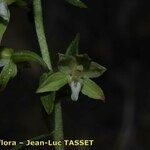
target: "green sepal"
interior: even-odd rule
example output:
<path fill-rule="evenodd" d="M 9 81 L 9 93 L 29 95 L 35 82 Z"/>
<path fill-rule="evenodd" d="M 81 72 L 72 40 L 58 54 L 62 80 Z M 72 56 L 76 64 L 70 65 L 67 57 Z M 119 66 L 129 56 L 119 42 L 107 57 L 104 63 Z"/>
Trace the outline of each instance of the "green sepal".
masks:
<path fill-rule="evenodd" d="M 4 66 L 1 72 L 0 77 L 0 84 L 2 91 L 6 86 L 7 84 L 10 79 L 16 76 L 17 72 L 17 67 L 14 63 L 10 61 L 9 63 Z"/>
<path fill-rule="evenodd" d="M 79 33 L 78 33 L 73 41 L 72 41 L 67 49 L 65 54 L 68 55 L 74 56 L 78 54 L 79 44 L 80 37 Z"/>
<path fill-rule="evenodd" d="M 104 93 L 103 92 L 101 88 L 94 82 L 90 79 L 87 78 L 83 80 L 83 86 L 81 92 L 85 95 L 91 98 L 95 99 L 99 99 L 104 101 L 105 99 Z"/>
<path fill-rule="evenodd" d="M 89 68 L 89 69 L 84 71 L 84 77 L 87 78 L 96 78 L 102 75 L 107 69 L 104 67 L 95 62 L 91 62 Z"/>
<path fill-rule="evenodd" d="M 53 91 L 57 91 L 66 84 L 67 84 L 68 80 L 66 75 L 65 74 L 60 72 L 55 72 L 57 73 L 54 73 L 48 77 L 42 82 L 37 90 L 37 93 L 40 93 Z"/>
<path fill-rule="evenodd" d="M 11 59 L 12 57 L 12 59 L 15 63 L 26 62 L 27 61 L 28 62 L 32 61 L 38 63 L 44 67 L 45 68 L 47 68 L 47 65 L 46 64 L 41 57 L 34 52 L 26 50 L 22 50 L 20 51 L 16 51 L 13 53 Z"/>
<path fill-rule="evenodd" d="M 50 115 L 52 113 L 54 106 L 55 97 L 56 93 L 54 92 L 50 92 L 48 93 L 44 93 L 44 95 L 40 96 L 41 101 L 44 108 L 48 115 Z M 43 74 L 40 80 L 40 84 L 41 83 L 51 74 L 53 73 L 51 71 L 49 74 L 45 73 Z"/>
<path fill-rule="evenodd" d="M 82 8 L 87 8 L 87 5 L 82 2 L 83 1 L 77 0 L 66 0 L 67 2 L 77 7 Z"/>
<path fill-rule="evenodd" d="M 28 140 L 32 141 L 41 141 L 46 139 L 50 139 L 48 138 L 52 136 L 51 135 L 55 132 L 54 131 L 49 134 L 45 134 L 31 138 L 31 139 Z M 24 146 L 25 148 L 26 143 L 27 145 L 27 140 L 23 141 L 23 144 L 18 144 L 11 149 L 12 150 L 21 150 Z"/>

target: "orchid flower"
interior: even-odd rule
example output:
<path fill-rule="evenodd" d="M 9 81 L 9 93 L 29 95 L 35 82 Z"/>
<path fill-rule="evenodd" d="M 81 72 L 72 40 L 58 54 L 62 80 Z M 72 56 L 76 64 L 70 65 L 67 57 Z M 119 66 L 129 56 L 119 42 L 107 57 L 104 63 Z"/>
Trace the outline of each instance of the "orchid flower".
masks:
<path fill-rule="evenodd" d="M 77 35 L 75 39 L 72 41 L 67 50 L 65 54 L 59 54 L 58 71 L 48 76 L 40 85 L 36 93 L 40 93 L 53 91 L 57 91 L 62 87 L 68 83 L 71 89 L 71 98 L 73 101 L 77 101 L 79 96 L 80 91 L 85 95 L 86 95 L 91 98 L 104 100 L 105 99 L 104 94 L 101 88 L 93 81 L 89 78 L 96 78 L 102 75 L 106 70 L 106 68 L 91 60 L 87 54 L 78 54 L 78 46 L 79 36 Z"/>

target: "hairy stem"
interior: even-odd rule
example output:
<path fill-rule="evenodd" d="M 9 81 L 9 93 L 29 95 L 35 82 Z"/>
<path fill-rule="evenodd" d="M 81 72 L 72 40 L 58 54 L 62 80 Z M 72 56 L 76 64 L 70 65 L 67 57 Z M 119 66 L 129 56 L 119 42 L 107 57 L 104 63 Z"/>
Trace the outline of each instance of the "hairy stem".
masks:
<path fill-rule="evenodd" d="M 44 30 L 43 21 L 42 11 L 41 0 L 33 0 L 34 16 L 36 31 L 38 37 L 38 41 L 39 43 L 41 52 L 43 59 L 48 66 L 48 67 L 51 71 L 52 69 L 51 61 L 48 49 L 48 44 L 47 44 Z M 55 123 L 54 122 L 55 127 L 53 128 L 55 128 L 54 135 L 54 139 L 58 141 L 63 140 L 63 129 L 62 118 L 61 103 L 59 102 L 55 104 L 55 119 L 54 117 Z M 62 146 L 57 146 L 56 145 L 55 150 L 64 150 L 64 145 L 60 145 Z"/>
<path fill-rule="evenodd" d="M 37 35 L 39 44 L 41 51 L 41 52 L 43 59 L 46 63 L 49 69 L 52 70 L 51 60 L 50 57 L 48 49 L 48 45 L 46 39 L 44 29 L 43 20 L 42 11 L 41 0 L 33 0 L 34 13 L 34 17 L 36 30 Z"/>
<path fill-rule="evenodd" d="M 63 127 L 62 123 L 63 125 L 62 120 L 62 112 L 61 105 L 60 101 L 56 103 L 55 106 L 55 127 L 54 140 L 57 141 L 63 141 Z M 58 150 L 64 150 L 64 145 L 63 142 L 61 146 L 56 146 L 55 149 Z"/>

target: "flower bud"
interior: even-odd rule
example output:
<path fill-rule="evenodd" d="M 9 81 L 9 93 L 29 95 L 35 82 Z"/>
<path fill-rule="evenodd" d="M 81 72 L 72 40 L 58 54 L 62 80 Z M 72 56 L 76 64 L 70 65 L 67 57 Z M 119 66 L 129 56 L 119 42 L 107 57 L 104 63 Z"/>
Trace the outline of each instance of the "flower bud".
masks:
<path fill-rule="evenodd" d="M 9 48 L 4 48 L 1 50 L 0 57 L 2 59 L 10 59 L 12 55 L 13 50 Z"/>

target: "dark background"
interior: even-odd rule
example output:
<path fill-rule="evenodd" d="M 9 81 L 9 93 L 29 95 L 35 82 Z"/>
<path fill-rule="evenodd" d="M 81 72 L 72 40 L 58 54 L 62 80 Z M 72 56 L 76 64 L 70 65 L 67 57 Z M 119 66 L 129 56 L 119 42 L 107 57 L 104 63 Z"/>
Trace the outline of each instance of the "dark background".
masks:
<path fill-rule="evenodd" d="M 107 72 L 102 76 L 95 80 L 102 88 L 106 96 L 106 103 L 88 98 L 82 95 L 76 103 L 69 100 L 62 99 L 65 138 L 78 139 L 95 139 L 94 146 L 89 148 L 78 147 L 73 149 L 84 150 L 150 150 L 150 144 L 149 140 L 150 130 L 150 113 L 149 109 L 150 89 L 149 85 L 150 81 L 149 59 L 150 39 L 150 6 L 148 1 L 144 0 L 84 0 L 88 6 L 88 9 L 80 9 L 68 4 L 63 0 L 43 0 L 43 7 L 45 30 L 49 47 L 53 62 L 57 62 L 58 57 L 57 52 L 63 53 L 77 32 L 81 33 L 80 49 L 80 53 L 87 53 L 91 58 L 107 68 Z M 38 95 L 35 94 L 35 91 L 38 86 L 38 80 L 41 74 L 41 68 L 36 64 L 31 63 L 30 67 L 23 68 L 19 66 L 18 74 L 9 84 L 4 92 L 0 94 L 0 139 L 23 140 L 49 132 L 49 128 L 53 128 L 46 123 L 48 120 L 52 123 L 51 115 L 49 120 L 44 112 Z M 3 45 L 16 49 L 25 49 L 32 50 L 40 54 L 36 35 L 34 27 L 33 14 L 29 9 L 16 8 L 15 6 L 11 6 L 11 19 L 6 33 L 3 40 Z"/>

